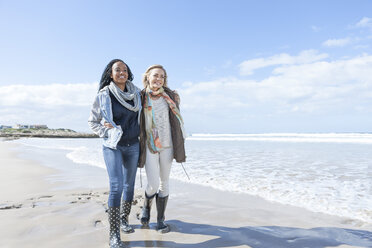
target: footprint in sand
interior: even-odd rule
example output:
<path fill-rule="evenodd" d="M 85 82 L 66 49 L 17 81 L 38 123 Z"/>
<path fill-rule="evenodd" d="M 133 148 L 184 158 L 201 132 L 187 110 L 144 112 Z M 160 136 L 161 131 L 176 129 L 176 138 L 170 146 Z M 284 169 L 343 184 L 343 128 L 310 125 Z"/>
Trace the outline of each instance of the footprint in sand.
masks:
<path fill-rule="evenodd" d="M 10 204 L 12 205 L 5 204 L 1 204 L 0 206 L 0 210 L 5 210 L 14 209 L 18 209 L 22 207 L 22 204 Z"/>
<path fill-rule="evenodd" d="M 94 224 L 95 227 L 100 228 L 98 227 L 103 227 L 103 224 L 101 220 L 96 220 Z"/>
<path fill-rule="evenodd" d="M 46 195 L 38 197 L 38 199 L 47 198 L 51 198 L 54 196 L 50 195 Z"/>

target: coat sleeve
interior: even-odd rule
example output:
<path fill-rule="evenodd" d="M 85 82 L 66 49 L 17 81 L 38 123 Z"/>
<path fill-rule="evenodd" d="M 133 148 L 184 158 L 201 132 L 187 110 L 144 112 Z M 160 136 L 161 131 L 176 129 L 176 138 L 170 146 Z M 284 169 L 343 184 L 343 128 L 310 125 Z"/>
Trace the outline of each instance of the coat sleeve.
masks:
<path fill-rule="evenodd" d="M 178 109 L 179 108 L 180 102 L 180 97 L 177 91 L 175 90 L 173 90 L 174 96 L 174 100 L 176 101 L 177 105 Z"/>
<path fill-rule="evenodd" d="M 91 109 L 90 115 L 88 119 L 88 123 L 93 132 L 99 136 L 99 137 L 103 137 L 107 136 L 107 134 L 108 128 L 101 124 L 102 117 L 100 107 L 99 100 L 99 96 L 97 95 Z"/>
<path fill-rule="evenodd" d="M 164 87 L 165 92 L 166 92 L 171 99 L 175 102 L 178 109 L 180 109 L 180 97 L 177 91 L 176 90 L 172 90 L 169 88 L 168 87 Z"/>

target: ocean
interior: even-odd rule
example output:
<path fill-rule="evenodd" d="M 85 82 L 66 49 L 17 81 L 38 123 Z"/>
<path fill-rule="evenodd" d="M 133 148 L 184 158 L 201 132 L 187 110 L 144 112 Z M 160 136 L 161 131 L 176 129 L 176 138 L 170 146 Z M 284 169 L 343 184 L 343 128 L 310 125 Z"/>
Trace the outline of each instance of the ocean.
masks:
<path fill-rule="evenodd" d="M 176 180 L 203 185 L 221 190 L 258 196 L 270 201 L 301 207 L 314 211 L 348 218 L 372 224 L 372 134 L 354 133 L 333 133 L 321 134 L 281 133 L 279 134 L 193 134 L 186 139 L 186 146 L 187 162 L 183 164 L 190 178 L 187 177 L 180 164 L 174 162 L 171 173 L 171 178 Z M 100 139 L 62 139 L 31 138 L 11 141 L 22 145 L 21 157 L 39 161 L 48 166 L 52 166 L 62 171 L 59 175 L 55 175 L 49 180 L 58 181 L 70 181 L 70 187 L 77 187 L 83 185 L 89 187 L 107 187 L 107 177 L 102 154 L 102 143 Z M 144 171 L 141 176 L 146 177 Z"/>

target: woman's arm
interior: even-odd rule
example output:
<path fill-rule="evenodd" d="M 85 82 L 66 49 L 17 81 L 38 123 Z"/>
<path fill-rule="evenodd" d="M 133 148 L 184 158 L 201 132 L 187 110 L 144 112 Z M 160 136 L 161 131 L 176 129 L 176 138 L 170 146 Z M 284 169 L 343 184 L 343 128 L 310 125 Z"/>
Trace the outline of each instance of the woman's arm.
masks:
<path fill-rule="evenodd" d="M 100 137 L 105 137 L 109 128 L 101 124 L 102 118 L 101 112 L 100 110 L 99 99 L 98 94 L 95 100 L 91 109 L 90 115 L 88 119 L 88 123 L 90 127 L 93 131 L 96 134 Z"/>

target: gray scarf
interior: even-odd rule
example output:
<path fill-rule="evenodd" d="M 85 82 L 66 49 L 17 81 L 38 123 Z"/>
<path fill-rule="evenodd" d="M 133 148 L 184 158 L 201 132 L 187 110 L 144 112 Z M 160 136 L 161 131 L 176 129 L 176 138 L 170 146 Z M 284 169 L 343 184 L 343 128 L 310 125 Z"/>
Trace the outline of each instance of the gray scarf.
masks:
<path fill-rule="evenodd" d="M 129 110 L 136 112 L 140 110 L 141 106 L 140 95 L 140 91 L 131 81 L 127 80 L 125 86 L 127 90 L 127 92 L 122 91 L 114 82 L 111 82 L 109 86 L 108 86 L 110 91 L 121 104 L 122 105 Z M 128 100 L 133 100 L 134 104 L 134 106 L 133 106 L 125 101 L 130 101 Z"/>

